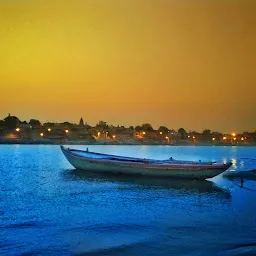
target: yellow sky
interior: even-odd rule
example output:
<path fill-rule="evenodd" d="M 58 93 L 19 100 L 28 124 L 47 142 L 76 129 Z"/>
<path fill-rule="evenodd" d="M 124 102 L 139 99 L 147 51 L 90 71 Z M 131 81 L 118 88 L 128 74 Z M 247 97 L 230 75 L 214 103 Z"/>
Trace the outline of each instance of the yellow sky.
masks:
<path fill-rule="evenodd" d="M 0 119 L 5 117 L 9 112 L 23 119 L 37 118 L 43 121 L 67 121 L 77 122 L 81 116 L 93 126 L 99 119 L 115 124 L 133 125 L 149 122 L 156 128 L 163 124 L 171 128 L 202 129 L 206 128 L 228 132 L 233 131 L 256 130 L 256 1 L 242 0 L 79 0 L 44 1 L 19 0 L 0 0 Z"/>

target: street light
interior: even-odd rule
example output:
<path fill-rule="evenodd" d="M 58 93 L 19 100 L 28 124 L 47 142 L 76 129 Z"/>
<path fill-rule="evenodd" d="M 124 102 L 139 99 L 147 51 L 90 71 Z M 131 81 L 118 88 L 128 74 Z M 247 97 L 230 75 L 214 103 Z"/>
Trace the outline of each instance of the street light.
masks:
<path fill-rule="evenodd" d="M 16 131 L 19 132 L 20 132 L 20 128 L 16 128 Z"/>
<path fill-rule="evenodd" d="M 43 137 L 44 135 L 43 131 L 42 133 L 41 131 L 40 136 Z"/>
<path fill-rule="evenodd" d="M 51 130 L 51 128 L 48 128 L 48 132 L 52 131 Z"/>
<path fill-rule="evenodd" d="M 67 135 L 69 132 L 69 130 L 66 129 L 65 132 Z"/>
<path fill-rule="evenodd" d="M 232 133 L 231 142 L 232 144 L 233 139 L 235 141 L 236 140 L 235 135 L 236 137 L 236 133 Z M 233 138 L 232 139 L 232 137 L 233 137 Z"/>

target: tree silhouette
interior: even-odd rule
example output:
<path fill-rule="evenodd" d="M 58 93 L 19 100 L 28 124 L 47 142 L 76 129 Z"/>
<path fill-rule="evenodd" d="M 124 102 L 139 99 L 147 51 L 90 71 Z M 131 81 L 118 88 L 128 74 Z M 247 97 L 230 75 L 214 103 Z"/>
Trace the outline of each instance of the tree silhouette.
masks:
<path fill-rule="evenodd" d="M 223 135 L 222 133 L 218 132 L 214 132 L 212 133 L 212 137 L 213 137 L 217 140 L 215 141 L 220 141 L 222 139 Z"/>
<path fill-rule="evenodd" d="M 47 128 L 51 128 L 55 126 L 55 123 L 49 122 L 47 122 L 42 125 Z"/>
<path fill-rule="evenodd" d="M 7 117 L 3 120 L 5 121 L 5 125 L 8 129 L 12 129 L 16 128 L 17 124 L 21 122 L 20 121 L 16 116 L 11 116 L 9 113 L 8 117 Z"/>
<path fill-rule="evenodd" d="M 212 137 L 211 130 L 207 129 L 203 131 L 202 134 L 202 139 L 203 141 L 207 141 L 207 142 L 211 141 L 212 138 L 210 137 Z"/>
<path fill-rule="evenodd" d="M 169 131 L 169 129 L 168 128 L 164 126 L 160 126 L 158 130 L 159 132 L 168 133 Z"/>
<path fill-rule="evenodd" d="M 185 129 L 184 128 L 180 128 L 179 127 L 178 132 L 180 135 L 182 140 L 186 139 L 187 137 L 187 133 Z"/>
<path fill-rule="evenodd" d="M 39 120 L 35 119 L 30 119 L 29 124 L 33 127 L 37 126 L 41 126 L 41 122 Z"/>
<path fill-rule="evenodd" d="M 135 129 L 136 132 L 138 132 L 142 130 L 142 127 L 140 126 L 136 126 Z"/>
<path fill-rule="evenodd" d="M 147 123 L 143 124 L 142 124 L 141 128 L 143 129 L 141 130 L 150 131 L 154 131 L 154 129 L 153 129 L 151 124 Z"/>

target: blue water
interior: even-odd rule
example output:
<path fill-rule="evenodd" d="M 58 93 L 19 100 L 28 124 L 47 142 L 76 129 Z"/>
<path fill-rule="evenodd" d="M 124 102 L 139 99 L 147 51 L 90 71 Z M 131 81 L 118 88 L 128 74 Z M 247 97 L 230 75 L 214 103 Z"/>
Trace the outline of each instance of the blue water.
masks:
<path fill-rule="evenodd" d="M 108 175 L 88 173 L 76 170 L 66 161 L 58 146 L 46 145 L 0 145 L 0 255 L 140 255 L 256 255 L 256 181 L 246 179 L 241 189 L 239 180 L 230 180 L 219 175 L 211 181 L 187 181 Z M 256 169 L 256 147 L 200 147 L 180 146 L 176 147 L 164 146 L 89 146 L 89 150 L 107 153 L 161 159 L 172 157 L 180 159 L 199 160 L 220 160 L 233 162 L 232 171 Z M 72 146 L 76 148 L 87 148 L 84 146 Z"/>

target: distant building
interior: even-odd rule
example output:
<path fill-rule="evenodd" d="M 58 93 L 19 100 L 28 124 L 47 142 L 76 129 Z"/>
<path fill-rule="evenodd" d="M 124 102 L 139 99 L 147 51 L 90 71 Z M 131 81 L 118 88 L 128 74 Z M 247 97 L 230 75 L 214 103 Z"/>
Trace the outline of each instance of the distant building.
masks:
<path fill-rule="evenodd" d="M 100 126 L 105 128 L 106 126 L 107 128 L 107 123 L 103 121 L 99 121 L 98 125 L 96 126 Z"/>
<path fill-rule="evenodd" d="M 79 126 L 84 126 L 84 122 L 82 116 L 79 123 Z"/>

